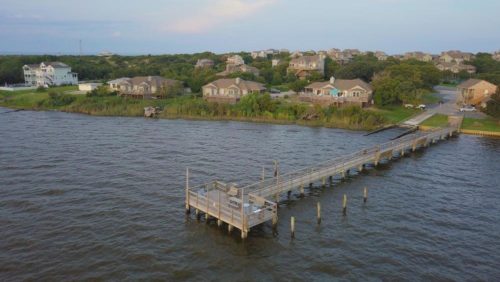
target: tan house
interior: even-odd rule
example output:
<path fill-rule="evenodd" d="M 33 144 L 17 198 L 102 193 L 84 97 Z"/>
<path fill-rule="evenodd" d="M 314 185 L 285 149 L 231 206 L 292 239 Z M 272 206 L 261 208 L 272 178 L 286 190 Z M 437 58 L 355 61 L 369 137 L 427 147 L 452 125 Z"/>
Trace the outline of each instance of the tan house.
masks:
<path fill-rule="evenodd" d="M 137 76 L 139 77 L 127 78 L 122 78 L 114 80 L 108 82 L 111 90 L 118 91 L 120 96 L 125 97 L 148 99 L 149 98 L 166 98 L 167 93 L 166 92 L 170 89 L 176 87 L 182 89 L 183 86 L 181 81 L 170 79 L 166 79 L 162 77 L 158 76 Z"/>
<path fill-rule="evenodd" d="M 322 104 L 333 104 L 337 105 L 348 104 L 354 104 L 362 107 L 371 104 L 373 89 L 369 84 L 360 79 L 336 79 L 332 76 L 329 81 L 321 82 L 315 82 L 305 87 L 305 91 L 303 95 L 301 95 L 302 100 L 309 100 L 313 102 L 318 102 Z"/>
<path fill-rule="evenodd" d="M 210 59 L 198 59 L 196 64 L 195 67 L 196 68 L 212 68 L 214 65 L 214 61 Z"/>
<path fill-rule="evenodd" d="M 312 55 L 310 56 L 303 56 L 296 58 L 292 59 L 289 64 L 287 71 L 290 73 L 292 73 L 301 79 L 304 79 L 310 75 L 314 72 L 317 72 L 324 75 L 325 63 L 325 57 L 322 55 Z"/>
<path fill-rule="evenodd" d="M 467 73 L 472 74 L 476 73 L 476 67 L 471 65 L 460 64 L 451 62 L 440 62 L 436 64 L 437 68 L 442 71 L 451 71 L 451 72 L 456 74 L 462 71 L 466 71 Z"/>
<path fill-rule="evenodd" d="M 439 56 L 439 61 L 442 62 L 449 63 L 453 63 L 460 64 L 466 61 L 470 61 L 473 57 L 472 53 L 463 52 L 456 50 L 450 50 L 452 51 L 448 51 L 442 52 L 440 58 Z"/>
<path fill-rule="evenodd" d="M 492 54 L 492 58 L 497 61 L 500 61 L 500 51 L 497 51 Z"/>
<path fill-rule="evenodd" d="M 237 72 L 247 73 L 251 73 L 257 76 L 259 75 L 260 71 L 255 67 L 244 64 L 242 65 L 226 65 L 226 70 L 218 73 L 215 75 L 220 76 L 227 76 L 233 73 L 239 73 Z"/>
<path fill-rule="evenodd" d="M 245 64 L 244 60 L 243 59 L 240 55 L 234 55 L 227 58 L 226 63 L 228 65 L 241 65 Z"/>
<path fill-rule="evenodd" d="M 476 79 L 470 79 L 463 82 L 457 86 L 457 104 L 479 105 L 485 100 L 489 98 L 493 94 L 495 93 L 497 86 L 484 80 Z"/>
<path fill-rule="evenodd" d="M 256 76 L 260 75 L 259 74 L 259 70 L 256 68 L 245 64 L 245 63 L 242 57 L 238 55 L 234 55 L 234 56 L 229 57 L 226 62 L 226 67 L 225 71 L 220 72 L 215 75 L 220 76 L 225 76 L 229 75 L 233 73 L 241 72 L 245 73 L 245 72 L 254 74 Z"/>
<path fill-rule="evenodd" d="M 432 55 L 427 53 L 425 53 L 418 51 L 414 51 L 416 52 L 409 52 L 405 53 L 404 58 L 404 59 L 408 60 L 409 59 L 415 59 L 419 61 L 428 62 L 432 61 L 433 59 Z"/>
<path fill-rule="evenodd" d="M 202 87 L 203 98 L 208 101 L 231 103 L 235 103 L 240 100 L 240 98 L 248 94 L 253 93 L 263 93 L 267 90 L 262 83 L 251 81 L 247 81 L 240 78 L 225 78 L 223 79 L 219 79 L 207 84 Z"/>
<path fill-rule="evenodd" d="M 388 56 L 385 52 L 381 51 L 376 51 L 375 53 L 374 51 L 374 55 L 379 61 L 383 61 L 387 60 Z"/>

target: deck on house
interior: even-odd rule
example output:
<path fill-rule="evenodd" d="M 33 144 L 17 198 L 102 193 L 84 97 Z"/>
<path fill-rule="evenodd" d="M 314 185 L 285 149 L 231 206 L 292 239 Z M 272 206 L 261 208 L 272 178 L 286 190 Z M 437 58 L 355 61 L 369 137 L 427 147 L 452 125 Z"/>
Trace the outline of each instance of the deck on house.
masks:
<path fill-rule="evenodd" d="M 426 147 L 431 144 L 451 136 L 459 130 L 458 125 L 431 131 L 414 133 L 397 139 L 336 158 L 313 166 L 259 181 L 243 187 L 239 187 L 235 184 L 216 181 L 193 187 L 189 187 L 189 171 L 187 171 L 186 186 L 186 211 L 189 212 L 191 208 L 195 209 L 197 216 L 204 212 L 206 218 L 215 217 L 219 226 L 226 222 L 229 232 L 234 228 L 240 229 L 242 238 L 246 238 L 250 229 L 254 226 L 272 220 L 274 225 L 277 221 L 277 215 L 278 203 L 281 195 L 297 189 L 303 195 L 304 187 L 321 180 L 324 186 L 327 180 L 331 181 L 333 177 L 339 175 L 344 178 L 353 168 L 361 172 L 368 163 L 376 166 L 383 160 L 390 160 L 396 156 L 404 156 L 407 150 L 415 151 L 418 147 Z"/>

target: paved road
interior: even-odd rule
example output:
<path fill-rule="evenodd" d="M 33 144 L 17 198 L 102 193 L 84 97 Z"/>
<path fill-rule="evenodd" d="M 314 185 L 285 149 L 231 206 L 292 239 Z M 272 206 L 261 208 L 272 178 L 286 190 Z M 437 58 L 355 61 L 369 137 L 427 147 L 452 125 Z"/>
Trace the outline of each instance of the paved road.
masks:
<path fill-rule="evenodd" d="M 459 108 L 456 104 L 456 88 L 440 86 L 436 86 L 434 89 L 443 102 L 442 104 L 437 104 L 427 105 L 427 110 L 423 112 L 419 115 L 408 120 L 402 124 L 410 126 L 415 126 L 421 123 L 435 114 L 454 115 L 464 115 L 464 117 L 468 117 L 477 118 L 481 119 L 486 117 L 485 113 L 479 112 L 467 112 L 463 113 L 459 111 Z"/>

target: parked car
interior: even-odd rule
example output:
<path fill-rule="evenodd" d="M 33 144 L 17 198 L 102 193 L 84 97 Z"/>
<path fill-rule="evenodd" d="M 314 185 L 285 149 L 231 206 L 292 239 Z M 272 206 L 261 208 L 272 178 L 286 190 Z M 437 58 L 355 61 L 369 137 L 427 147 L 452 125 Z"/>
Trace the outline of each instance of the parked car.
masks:
<path fill-rule="evenodd" d="M 404 107 L 406 108 L 410 108 L 408 109 L 413 108 L 414 108 L 414 105 L 412 104 L 405 104 Z"/>
<path fill-rule="evenodd" d="M 418 109 L 425 110 L 426 109 L 426 105 L 425 104 L 421 104 L 417 106 Z"/>
<path fill-rule="evenodd" d="M 476 110 L 477 109 L 473 106 L 469 105 L 465 105 L 460 108 L 460 112 L 475 112 Z"/>

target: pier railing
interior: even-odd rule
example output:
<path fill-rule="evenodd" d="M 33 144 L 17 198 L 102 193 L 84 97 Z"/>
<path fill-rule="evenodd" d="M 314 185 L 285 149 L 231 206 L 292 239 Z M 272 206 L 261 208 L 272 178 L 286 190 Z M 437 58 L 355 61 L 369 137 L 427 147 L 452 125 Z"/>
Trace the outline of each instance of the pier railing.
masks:
<path fill-rule="evenodd" d="M 391 158 L 393 152 L 404 150 L 417 144 L 424 145 L 428 142 L 447 135 L 457 130 L 456 128 L 446 128 L 429 132 L 419 132 L 368 148 L 321 163 L 312 166 L 307 168 L 301 169 L 267 179 L 259 181 L 242 188 L 248 193 L 266 198 L 272 195 L 278 195 L 285 191 L 304 186 L 326 177 L 343 173 L 347 170 L 371 162 L 377 162 L 383 158 Z"/>
<path fill-rule="evenodd" d="M 328 161 L 316 164 L 310 167 L 301 169 L 256 182 L 241 188 L 235 184 L 215 181 L 192 187 L 189 186 L 189 171 L 187 171 L 186 186 L 186 208 L 188 212 L 192 206 L 199 217 L 199 212 L 204 212 L 207 220 L 210 216 L 216 218 L 219 226 L 223 222 L 227 223 L 230 231 L 234 226 L 242 231 L 242 238 L 246 238 L 249 229 L 254 226 L 273 219 L 274 223 L 277 219 L 277 210 L 280 195 L 284 192 L 291 191 L 299 187 L 302 194 L 306 185 L 310 185 L 317 180 L 322 180 L 324 186 L 327 176 L 331 180 L 333 176 L 341 174 L 343 178 L 348 174 L 349 170 L 354 168 L 361 172 L 366 164 L 372 163 L 376 165 L 383 159 L 391 159 L 395 153 L 402 155 L 409 149 L 415 150 L 419 146 L 425 146 L 438 140 L 451 135 L 459 130 L 457 126 L 453 126 L 432 131 L 418 132 L 387 142 L 332 159 Z"/>

